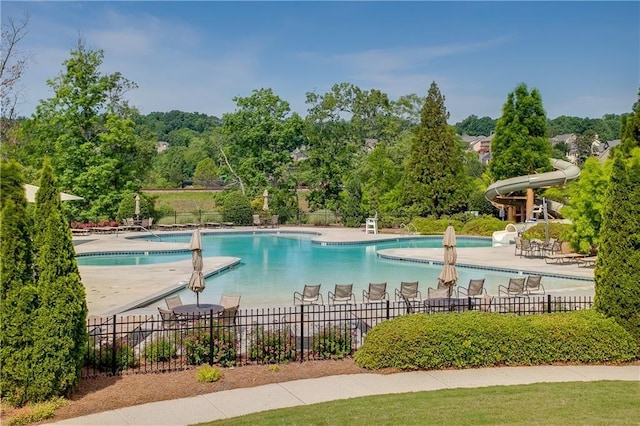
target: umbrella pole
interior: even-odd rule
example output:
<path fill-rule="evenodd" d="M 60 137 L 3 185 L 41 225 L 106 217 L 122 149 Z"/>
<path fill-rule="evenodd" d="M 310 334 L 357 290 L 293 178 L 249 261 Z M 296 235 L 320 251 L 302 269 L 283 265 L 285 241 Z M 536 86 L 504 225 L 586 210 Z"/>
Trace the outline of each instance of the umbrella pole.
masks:
<path fill-rule="evenodd" d="M 196 292 L 197 302 L 197 307 L 199 307 L 199 292 Z"/>

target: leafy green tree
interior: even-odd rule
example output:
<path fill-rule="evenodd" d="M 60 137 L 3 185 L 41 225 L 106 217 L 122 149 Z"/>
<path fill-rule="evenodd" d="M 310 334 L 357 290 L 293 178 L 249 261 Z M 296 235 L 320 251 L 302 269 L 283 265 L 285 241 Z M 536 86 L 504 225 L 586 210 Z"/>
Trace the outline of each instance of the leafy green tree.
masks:
<path fill-rule="evenodd" d="M 624 119 L 621 137 L 621 144 L 619 148 L 623 153 L 625 155 L 629 155 L 633 148 L 640 147 L 640 90 L 639 90 L 637 102 L 633 106 L 633 111 L 631 115 L 625 117 Z"/>
<path fill-rule="evenodd" d="M 587 159 L 583 166 L 579 180 L 570 184 L 568 188 L 569 194 L 569 204 L 562 209 L 563 215 L 572 220 L 572 227 L 569 241 L 574 249 L 580 252 L 587 253 L 593 248 L 599 246 L 605 199 L 609 174 L 596 158 L 591 157 Z"/>
<path fill-rule="evenodd" d="M 459 135 L 482 136 L 488 136 L 492 134 L 496 125 L 496 120 L 493 119 L 487 116 L 479 118 L 475 115 L 471 115 L 455 125 L 456 129 Z"/>
<path fill-rule="evenodd" d="M 34 354 L 38 354 L 38 361 L 33 364 L 33 379 L 28 394 L 30 401 L 43 401 L 55 396 L 68 396 L 79 381 L 87 335 L 86 326 L 87 309 L 84 289 L 78 270 L 69 225 L 63 217 L 61 203 L 52 169 L 46 160 L 41 175 L 40 188 L 36 196 L 36 209 L 37 219 L 44 225 L 35 229 L 34 240 L 39 245 L 35 260 L 38 272 L 37 283 L 39 305 L 34 321 Z"/>
<path fill-rule="evenodd" d="M 640 149 L 636 148 L 636 154 L 627 165 L 622 153 L 616 154 L 613 163 L 610 181 L 607 193 L 600 239 L 600 248 L 595 270 L 595 308 L 614 318 L 640 341 L 640 231 L 637 225 L 640 214 Z"/>
<path fill-rule="evenodd" d="M 280 178 L 283 172 L 283 167 L 291 162 L 290 157 L 291 151 L 301 144 L 302 127 L 303 123 L 301 117 L 296 113 L 291 113 L 289 103 L 276 96 L 271 89 L 254 90 L 250 97 L 238 97 L 234 98 L 238 108 L 234 113 L 224 114 L 223 119 L 223 130 L 230 148 L 227 153 L 228 159 L 234 166 L 237 172 L 253 194 L 258 195 L 266 185 Z"/>
<path fill-rule="evenodd" d="M 154 142 L 136 137 L 132 117 L 134 112 L 124 99 L 125 92 L 137 86 L 123 77 L 120 73 L 102 74 L 99 69 L 103 60 L 103 51 L 88 50 L 80 40 L 69 58 L 63 62 L 64 70 L 55 78 L 47 82 L 54 92 L 54 97 L 41 101 L 34 115 L 23 124 L 23 135 L 26 142 L 25 151 L 29 152 L 25 159 L 30 166 L 40 167 L 45 154 L 49 156 L 61 188 L 81 196 L 85 199 L 68 206 L 77 218 L 115 217 L 119 193 L 125 189 L 136 190 L 140 185 L 140 181 L 154 152 Z"/>
<path fill-rule="evenodd" d="M 14 161 L 0 163 L 1 200 L 0 257 L 0 360 L 0 390 L 2 398 L 15 405 L 22 405 L 28 401 L 29 396 L 28 391 L 33 381 L 32 363 L 37 354 L 34 350 L 34 333 L 33 314 L 37 307 L 37 295 L 33 280 L 33 268 L 30 224 L 20 166 Z"/>
<path fill-rule="evenodd" d="M 341 212 L 345 226 L 350 227 L 358 227 L 365 221 L 365 216 L 361 205 L 362 197 L 362 190 L 360 182 L 354 176 L 346 180 L 345 188 L 342 195 L 344 199 L 342 203 L 342 207 Z"/>
<path fill-rule="evenodd" d="M 445 98 L 440 92 L 436 83 L 432 82 L 423 107 L 421 125 L 416 131 L 411 148 L 403 181 L 405 206 L 411 206 L 415 208 L 420 216 L 452 214 L 466 210 L 466 193 L 468 189 L 468 181 L 464 171 L 461 151 L 456 141 L 455 132 L 453 128 L 447 125 L 448 114 L 444 102 Z"/>
<path fill-rule="evenodd" d="M 506 102 L 503 107 L 502 116 L 497 120 L 495 135 L 491 143 L 491 152 L 492 157 L 489 163 L 489 170 L 494 180 L 499 180 L 529 174 L 551 170 L 550 160 L 551 145 L 547 137 L 546 122 L 546 116 L 538 89 L 533 89 L 530 93 L 524 83 L 516 87 L 515 91 L 508 94 Z"/>
<path fill-rule="evenodd" d="M 592 130 L 586 130 L 583 134 L 578 136 L 576 140 L 577 153 L 578 157 L 579 165 L 582 165 L 592 154 L 592 146 L 597 137 L 596 133 Z"/>
<path fill-rule="evenodd" d="M 220 171 L 213 159 L 209 158 L 203 158 L 197 165 L 194 174 L 193 179 L 195 184 L 207 187 L 210 187 L 220 182 Z"/>

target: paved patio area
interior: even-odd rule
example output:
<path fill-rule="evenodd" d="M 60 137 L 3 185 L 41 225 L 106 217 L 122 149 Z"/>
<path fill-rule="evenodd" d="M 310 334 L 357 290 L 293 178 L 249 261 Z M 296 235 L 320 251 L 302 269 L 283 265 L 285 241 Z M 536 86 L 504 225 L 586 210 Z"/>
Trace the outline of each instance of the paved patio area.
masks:
<path fill-rule="evenodd" d="M 189 279 L 192 268 L 191 259 L 176 262 L 148 265 L 99 267 L 95 266 L 78 266 L 87 294 L 87 301 L 90 315 L 110 315 L 132 310 L 153 300 L 158 300 L 184 286 Z M 482 248 L 459 248 L 456 265 L 499 269 L 517 273 L 538 273 L 586 279 L 593 279 L 593 268 L 582 268 L 574 264 L 546 264 L 543 259 L 522 258 L 514 255 L 514 246 Z M 160 241 L 147 241 L 128 237 L 143 236 L 142 232 L 121 232 L 117 234 L 100 234 L 73 237 L 76 253 L 188 249 L 188 243 L 176 243 Z M 202 233 L 286 231 L 309 232 L 318 235 L 313 239 L 320 242 L 341 242 L 376 241 L 412 237 L 407 235 L 389 233 L 365 234 L 364 228 L 306 227 L 283 227 L 271 230 L 257 229 L 250 227 L 239 227 L 232 229 L 201 229 Z M 378 254 L 392 258 L 418 260 L 442 264 L 443 248 L 407 248 L 381 250 Z M 205 276 L 236 264 L 240 259 L 233 257 L 204 257 Z M 585 287 L 579 294 L 572 291 L 571 295 L 593 295 L 593 285 L 585 280 Z M 153 231 L 159 236 L 192 231 Z"/>

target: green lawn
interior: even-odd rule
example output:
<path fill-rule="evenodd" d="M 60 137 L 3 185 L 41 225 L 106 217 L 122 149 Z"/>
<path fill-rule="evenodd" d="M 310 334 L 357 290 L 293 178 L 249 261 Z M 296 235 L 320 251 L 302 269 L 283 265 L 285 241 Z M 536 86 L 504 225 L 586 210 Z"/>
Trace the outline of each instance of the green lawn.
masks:
<path fill-rule="evenodd" d="M 544 383 L 527 385 L 463 389 L 452 389 L 424 392 L 365 397 L 312 405 L 263 412 L 237 418 L 202 424 L 213 425 L 342 425 L 346 424 L 361 425 L 468 425 L 638 425 L 640 421 L 640 386 L 639 382 L 602 381 L 597 382 Z"/>
<path fill-rule="evenodd" d="M 146 193 L 150 194 L 157 198 L 156 203 L 156 208 L 158 208 L 166 206 L 180 213 L 191 213 L 200 210 L 208 212 L 213 211 L 215 206 L 213 199 L 214 195 L 214 191 L 188 191 L 176 190 L 174 191 L 147 191 Z"/>

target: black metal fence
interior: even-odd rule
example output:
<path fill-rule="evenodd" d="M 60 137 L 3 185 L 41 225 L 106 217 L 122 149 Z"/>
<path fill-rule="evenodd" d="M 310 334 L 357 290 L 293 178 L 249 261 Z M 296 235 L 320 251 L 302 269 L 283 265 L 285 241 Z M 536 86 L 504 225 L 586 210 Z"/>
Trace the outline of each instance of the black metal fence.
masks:
<path fill-rule="evenodd" d="M 92 318 L 88 321 L 88 340 L 83 377 L 88 378 L 104 375 L 169 372 L 187 369 L 202 364 L 229 366 L 253 364 L 270 364 L 287 362 L 341 358 L 350 355 L 361 346 L 368 331 L 380 322 L 412 313 L 432 313 L 475 311 L 519 314 L 544 314 L 592 308 L 592 299 L 588 297 L 555 297 L 548 295 L 530 297 L 433 299 L 421 301 L 339 305 L 306 305 L 276 308 L 239 309 L 235 318 L 223 318 L 212 311 L 203 316 L 180 316 L 167 319 L 157 315 L 135 316 L 116 316 Z"/>

